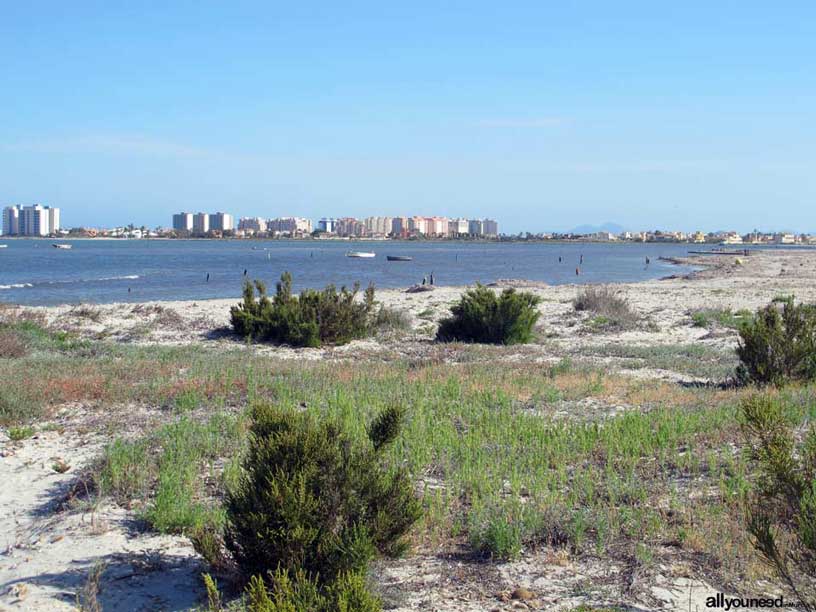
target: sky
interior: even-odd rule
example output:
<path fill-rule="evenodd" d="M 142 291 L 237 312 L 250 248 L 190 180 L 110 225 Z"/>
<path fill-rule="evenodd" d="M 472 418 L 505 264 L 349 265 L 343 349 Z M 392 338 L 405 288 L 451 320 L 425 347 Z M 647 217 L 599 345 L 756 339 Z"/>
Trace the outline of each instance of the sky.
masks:
<path fill-rule="evenodd" d="M 0 2 L 0 205 L 41 203 L 62 208 L 63 226 L 170 225 L 172 212 L 222 210 L 238 216 L 302 216 L 435 215 L 496 218 L 502 232 L 567 230 L 577 225 L 613 222 L 630 229 L 816 231 L 816 5 L 814 1 L 644 1 L 478 2 L 206 2 Z"/>

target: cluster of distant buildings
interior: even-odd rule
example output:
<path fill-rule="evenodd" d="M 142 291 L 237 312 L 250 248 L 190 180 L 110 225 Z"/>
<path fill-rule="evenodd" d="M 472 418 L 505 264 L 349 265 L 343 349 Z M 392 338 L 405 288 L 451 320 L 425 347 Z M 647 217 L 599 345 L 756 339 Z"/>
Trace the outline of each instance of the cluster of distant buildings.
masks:
<path fill-rule="evenodd" d="M 37 204 L 29 206 L 16 205 L 4 207 L 2 214 L 2 234 L 8 236 L 48 236 L 60 233 L 60 209 Z"/>
<path fill-rule="evenodd" d="M 463 237 L 484 238 L 498 238 L 498 223 L 491 219 L 452 219 L 437 216 L 429 217 L 414 216 L 408 217 L 373 216 L 362 219 L 350 217 L 325 217 L 320 219 L 315 227 L 310 219 L 301 217 L 279 217 L 275 218 L 241 217 L 235 226 L 233 217 L 226 213 L 198 213 L 183 212 L 172 215 L 172 229 L 180 235 L 200 236 L 227 235 L 239 237 L 275 237 L 358 238 L 378 239 L 393 238 L 459 238 Z"/>
<path fill-rule="evenodd" d="M 623 241 L 739 245 L 816 245 L 816 235 L 755 231 L 745 234 L 729 231 L 703 233 L 659 230 L 638 232 L 550 233 L 520 233 L 516 235 L 500 235 L 497 221 L 490 219 L 451 218 L 438 216 L 371 216 L 361 219 L 350 217 L 322 217 L 314 227 L 310 219 L 302 217 L 241 217 L 236 224 L 234 216 L 224 212 L 180 212 L 172 216 L 172 229 L 157 228 L 153 230 L 131 226 L 108 229 L 78 228 L 67 230 L 61 229 L 59 208 L 37 204 L 5 206 L 2 211 L 2 235 L 7 236 L 26 236 L 39 237 L 65 235 L 123 238 L 203 237 L 268 237 L 332 239 L 337 238 L 374 239 L 409 238 L 471 238 L 531 241 L 564 240 L 607 242 Z"/>
<path fill-rule="evenodd" d="M 423 237 L 434 238 L 497 238 L 499 234 L 497 221 L 490 219 L 473 219 L 459 218 L 453 219 L 437 216 L 428 217 L 420 216 L 404 217 L 372 216 L 361 220 L 349 217 L 339 218 L 321 218 L 318 223 L 318 231 L 323 234 L 362 238 L 367 237 L 374 238 L 378 237 L 409 238 Z"/>
<path fill-rule="evenodd" d="M 172 222 L 173 229 L 178 232 L 185 232 L 191 235 L 205 235 L 216 232 L 221 233 L 234 231 L 235 227 L 234 222 L 234 217 L 230 214 L 221 212 L 211 213 L 198 212 L 200 213 L 181 212 L 173 215 Z"/>
<path fill-rule="evenodd" d="M 816 244 L 816 235 L 799 234 L 780 232 L 761 232 L 757 230 L 746 234 L 730 231 L 704 233 L 700 231 L 694 232 L 670 231 L 654 230 L 656 231 L 631 232 L 627 231 L 618 233 L 604 231 L 585 234 L 569 233 L 542 233 L 536 234 L 524 233 L 506 238 L 520 240 L 571 240 L 601 242 L 630 242 L 713 244 L 736 245 L 773 245 Z"/>

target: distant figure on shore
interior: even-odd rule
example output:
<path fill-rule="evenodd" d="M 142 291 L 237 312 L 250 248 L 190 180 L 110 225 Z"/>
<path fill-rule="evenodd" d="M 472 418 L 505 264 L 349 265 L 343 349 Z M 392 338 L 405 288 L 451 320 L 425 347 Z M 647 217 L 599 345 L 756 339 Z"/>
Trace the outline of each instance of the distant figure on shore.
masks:
<path fill-rule="evenodd" d="M 647 255 L 645 258 L 645 262 L 647 266 L 648 265 L 650 264 L 650 259 Z"/>
<path fill-rule="evenodd" d="M 434 275 L 432 272 L 430 275 L 430 280 L 429 284 L 432 285 L 434 285 Z"/>
<path fill-rule="evenodd" d="M 579 264 L 583 265 L 583 254 L 581 254 L 579 260 Z"/>
<path fill-rule="evenodd" d="M 423 286 L 425 286 L 427 282 L 427 277 L 425 276 L 423 276 L 422 283 Z"/>
<path fill-rule="evenodd" d="M 576 267 L 575 272 L 576 276 L 580 275 L 580 271 L 579 267 Z"/>
<path fill-rule="evenodd" d="M 247 275 L 247 269 L 244 269 L 243 274 L 244 277 L 248 276 Z"/>
<path fill-rule="evenodd" d="M 558 258 L 558 262 L 561 263 L 562 263 L 562 258 L 560 255 Z"/>
<path fill-rule="evenodd" d="M 206 278 L 206 282 L 208 283 L 210 279 L 210 275 L 211 274 L 207 273 Z"/>
<path fill-rule="evenodd" d="M 129 286 L 128 288 L 128 292 L 130 295 L 131 291 L 131 289 Z"/>

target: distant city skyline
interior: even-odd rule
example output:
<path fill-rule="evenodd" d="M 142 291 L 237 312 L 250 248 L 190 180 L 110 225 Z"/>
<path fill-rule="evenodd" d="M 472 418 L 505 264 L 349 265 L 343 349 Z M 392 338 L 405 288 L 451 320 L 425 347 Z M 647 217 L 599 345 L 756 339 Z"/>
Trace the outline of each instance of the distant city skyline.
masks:
<path fill-rule="evenodd" d="M 237 4 L 208 2 L 174 3 L 152 11 L 114 3 L 8 3 L 0 23 L 0 79 L 7 94 L 0 108 L 0 205 L 41 202 L 65 209 L 65 224 L 110 226 L 127 222 L 164 226 L 169 212 L 180 210 L 228 210 L 236 216 L 355 216 L 416 214 L 497 218 L 504 232 L 564 231 L 579 225 L 612 222 L 633 230 L 652 228 L 816 231 L 816 33 L 816 3 L 794 0 L 781 8 L 761 2 L 607 3 L 473 2 L 466 5 L 431 3 L 313 3 L 273 6 L 252 0 Z"/>

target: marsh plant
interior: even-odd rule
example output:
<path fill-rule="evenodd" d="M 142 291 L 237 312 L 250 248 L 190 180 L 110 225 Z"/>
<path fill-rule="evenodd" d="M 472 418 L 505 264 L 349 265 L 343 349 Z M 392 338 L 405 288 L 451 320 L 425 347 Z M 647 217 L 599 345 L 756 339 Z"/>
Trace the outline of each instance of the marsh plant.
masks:
<path fill-rule="evenodd" d="M 272 598 L 291 590 L 291 597 L 327 598 L 333 600 L 350 590 L 365 591 L 363 580 L 370 561 L 377 555 L 399 556 L 407 547 L 406 533 L 420 516 L 420 507 L 407 472 L 388 463 L 384 451 L 396 440 L 402 426 L 403 412 L 399 407 L 386 408 L 373 419 L 363 440 L 355 437 L 338 422 L 311 414 L 263 404 L 253 408 L 249 448 L 244 460 L 241 479 L 227 492 L 226 505 L 227 526 L 225 542 L 240 572 L 248 580 L 254 578 L 254 589 L 264 590 L 264 582 L 270 580 L 272 589 L 267 595 Z M 372 598 L 358 592 L 359 604 L 342 610 L 372 610 Z M 313 602 L 307 609 L 325 609 Z"/>
<path fill-rule="evenodd" d="M 267 295 L 266 286 L 260 281 L 244 282 L 243 302 L 231 308 L 231 322 L 235 332 L 246 338 L 300 347 L 318 347 L 324 344 L 338 345 L 370 335 L 373 327 L 372 320 L 375 316 L 373 285 L 366 288 L 362 302 L 355 299 L 359 291 L 359 283 L 350 290 L 343 286 L 339 291 L 331 284 L 321 291 L 305 290 L 298 296 L 292 294 L 292 275 L 285 271 L 277 285 L 275 295 L 271 300 Z"/>
<path fill-rule="evenodd" d="M 740 326 L 737 354 L 741 362 L 737 369 L 737 378 L 744 383 L 781 385 L 791 381 L 813 381 L 816 377 L 816 306 L 805 304 L 795 304 L 793 297 L 787 297 L 759 309 L 753 319 Z"/>
<path fill-rule="evenodd" d="M 785 404 L 777 397 L 759 395 L 744 400 L 741 406 L 745 421 L 744 427 L 756 461 L 760 468 L 760 478 L 750 503 L 748 529 L 754 539 L 754 545 L 765 560 L 784 582 L 806 610 L 816 610 L 816 426 L 811 425 L 802 442 L 797 442 L 797 436 L 787 417 Z"/>
<path fill-rule="evenodd" d="M 479 284 L 476 287 L 465 292 L 458 303 L 451 307 L 451 316 L 442 320 L 437 333 L 437 339 L 445 342 L 456 341 L 511 345 L 530 343 L 533 339 L 533 328 L 540 315 L 537 307 L 541 300 L 530 292 L 518 292 L 513 289 L 506 289 L 499 295 L 490 289 Z"/>

